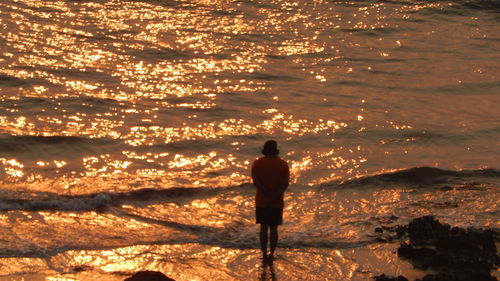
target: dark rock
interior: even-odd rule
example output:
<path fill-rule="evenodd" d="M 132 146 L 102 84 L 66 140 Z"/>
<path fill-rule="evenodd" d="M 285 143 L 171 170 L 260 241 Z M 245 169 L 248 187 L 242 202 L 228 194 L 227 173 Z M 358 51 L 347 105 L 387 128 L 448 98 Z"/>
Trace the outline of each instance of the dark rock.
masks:
<path fill-rule="evenodd" d="M 390 232 L 395 232 L 395 227 L 391 227 L 383 226 L 381 227 L 377 227 L 374 229 L 375 235 L 376 236 L 375 240 L 379 242 L 388 243 L 392 242 L 398 236 L 391 236 Z"/>
<path fill-rule="evenodd" d="M 87 267 L 85 266 L 76 266 L 74 267 L 73 268 L 73 272 L 79 272 L 87 270 Z"/>
<path fill-rule="evenodd" d="M 396 233 L 398 237 L 402 237 L 404 234 L 408 233 L 408 226 L 397 226 L 395 230 Z"/>
<path fill-rule="evenodd" d="M 462 274 L 444 273 L 440 273 L 436 274 L 429 274 L 423 277 L 423 279 L 417 279 L 414 281 L 496 281 L 498 280 L 494 277 L 487 275 Z"/>
<path fill-rule="evenodd" d="M 408 281 L 408 279 L 403 276 L 394 277 L 388 276 L 384 274 L 381 275 L 373 277 L 374 280 L 377 281 Z"/>
<path fill-rule="evenodd" d="M 109 207 L 105 205 L 97 205 L 95 209 L 96 212 L 100 214 L 107 212 L 109 209 Z"/>
<path fill-rule="evenodd" d="M 427 269 L 432 268 L 437 273 L 426 275 L 423 279 L 419 279 L 415 281 L 498 281 L 495 277 L 491 276 L 491 270 L 497 267 L 500 262 L 495 242 L 499 240 L 499 231 L 495 229 L 491 230 L 483 230 L 471 228 L 465 229 L 442 224 L 432 216 L 425 216 L 413 220 L 406 226 L 398 226 L 389 228 L 382 227 L 390 232 L 396 232 L 399 239 L 408 234 L 409 241 L 400 245 L 397 251 L 399 257 L 407 258 L 416 268 Z M 373 277 L 377 281 L 399 281 L 400 279 L 383 275 Z M 377 240 L 384 240 L 381 234 Z M 397 278 L 405 278 L 401 276 Z"/>
<path fill-rule="evenodd" d="M 435 244 L 435 241 L 449 231 L 450 226 L 440 224 L 439 221 L 435 220 L 433 216 L 426 216 L 415 219 L 408 224 L 408 234 L 412 244 L 415 245 L 430 245 Z"/>
<path fill-rule="evenodd" d="M 422 269 L 426 269 L 432 267 L 441 262 L 435 250 L 430 248 L 424 248 L 426 247 L 420 248 L 413 247 L 408 244 L 401 244 L 397 251 L 399 257 L 403 257 L 411 261 L 415 267 Z"/>
<path fill-rule="evenodd" d="M 496 242 L 500 242 L 500 229 L 496 228 L 492 229 L 487 230 L 492 234 L 492 235 L 495 241 Z"/>
<path fill-rule="evenodd" d="M 489 230 L 465 229 L 456 227 L 452 228 L 446 224 L 442 224 L 431 216 L 419 217 L 408 224 L 407 231 L 411 242 L 402 244 L 398 249 L 398 256 L 408 259 L 415 267 L 424 269 L 431 268 L 437 271 L 437 274 L 425 276 L 421 281 L 485 281 L 496 280 L 491 274 L 491 270 L 499 264 L 499 259 L 495 243 L 495 236 L 494 232 Z"/>
<path fill-rule="evenodd" d="M 175 280 L 168 277 L 163 274 L 164 273 L 153 271 L 140 271 L 133 275 L 133 276 L 126 279 L 123 281 L 175 281 Z"/>
<path fill-rule="evenodd" d="M 394 238 L 392 236 L 388 235 L 381 235 L 377 237 L 376 238 L 375 240 L 379 242 L 388 243 L 392 242 Z"/>
<path fill-rule="evenodd" d="M 399 218 L 399 217 L 392 214 L 391 213 L 390 219 L 393 220 L 398 220 Z"/>

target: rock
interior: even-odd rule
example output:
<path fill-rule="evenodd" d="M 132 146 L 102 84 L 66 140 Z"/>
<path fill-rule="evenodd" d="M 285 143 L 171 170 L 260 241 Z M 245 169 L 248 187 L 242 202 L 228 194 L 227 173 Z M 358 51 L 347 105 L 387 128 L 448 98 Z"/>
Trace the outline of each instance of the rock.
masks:
<path fill-rule="evenodd" d="M 498 280 L 494 277 L 487 275 L 478 276 L 478 275 L 457 274 L 447 273 L 440 273 L 436 274 L 429 274 L 423 277 L 423 279 L 417 279 L 414 281 L 496 281 Z"/>
<path fill-rule="evenodd" d="M 393 231 L 395 230 L 390 227 L 383 226 L 381 227 L 376 227 L 374 230 L 375 235 L 372 235 L 376 237 L 375 240 L 378 242 L 388 243 L 392 242 L 395 237 L 397 240 L 397 236 L 394 236 L 394 237 L 390 235 L 390 232 L 395 232 Z M 389 233 L 386 233 L 388 232 L 383 230 L 388 230 Z"/>
<path fill-rule="evenodd" d="M 105 193 L 100 193 L 102 194 L 99 194 L 94 197 L 95 207 L 96 212 L 101 213 L 103 213 L 107 211 L 108 209 L 108 205 L 112 203 L 112 199 L 110 195 Z"/>
<path fill-rule="evenodd" d="M 415 267 L 424 269 L 431 268 L 438 272 L 434 275 L 426 275 L 421 281 L 487 281 L 496 280 L 491 274 L 491 270 L 499 264 L 499 259 L 495 243 L 495 237 L 494 232 L 489 230 L 465 229 L 456 227 L 452 228 L 446 224 L 442 224 L 431 216 L 426 216 L 412 220 L 407 227 L 407 232 L 410 239 L 409 243 L 401 244 L 398 250 L 398 256 L 408 259 Z"/>
<path fill-rule="evenodd" d="M 414 266 L 421 269 L 426 269 L 435 265 L 440 262 L 439 258 L 436 251 L 430 248 L 419 248 L 413 247 L 408 244 L 401 244 L 397 251 L 399 257 L 403 257 L 411 261 Z"/>
<path fill-rule="evenodd" d="M 381 275 L 373 277 L 374 280 L 377 281 L 409 281 L 408 279 L 403 276 L 393 277 L 388 276 L 384 274 Z"/>
<path fill-rule="evenodd" d="M 375 240 L 378 242 L 380 242 L 384 243 L 391 242 L 389 241 L 384 237 L 377 237 Z"/>
<path fill-rule="evenodd" d="M 86 266 L 76 266 L 72 268 L 73 272 L 79 272 L 84 271 L 88 269 Z"/>
<path fill-rule="evenodd" d="M 397 226 L 395 230 L 395 231 L 397 235 L 397 237 L 401 237 L 405 234 L 408 233 L 408 226 Z"/>
<path fill-rule="evenodd" d="M 443 225 L 438 222 L 433 216 L 426 216 L 415 219 L 408 224 L 408 234 L 411 241 L 412 245 L 430 245 L 435 244 L 435 241 L 449 231 L 449 225 Z"/>
<path fill-rule="evenodd" d="M 97 205 L 107 205 L 111 203 L 112 201 L 112 199 L 110 195 L 106 193 L 100 193 L 95 196 L 94 199 Z"/>
<path fill-rule="evenodd" d="M 450 186 L 442 186 L 440 189 L 443 191 L 448 191 L 454 189 Z"/>
<path fill-rule="evenodd" d="M 133 276 L 126 279 L 123 281 L 175 281 L 175 280 L 168 277 L 163 274 L 163 273 L 155 271 L 140 271 L 133 275 Z"/>

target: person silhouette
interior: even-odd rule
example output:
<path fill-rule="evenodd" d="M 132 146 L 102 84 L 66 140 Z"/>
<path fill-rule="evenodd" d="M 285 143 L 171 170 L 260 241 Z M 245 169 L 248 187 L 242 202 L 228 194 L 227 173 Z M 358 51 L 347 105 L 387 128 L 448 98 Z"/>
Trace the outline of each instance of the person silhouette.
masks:
<path fill-rule="evenodd" d="M 262 151 L 263 157 L 259 158 L 253 162 L 251 172 L 253 183 L 256 187 L 255 205 L 256 207 L 256 223 L 260 225 L 260 243 L 262 254 L 263 263 L 267 263 L 272 264 L 278 239 L 278 226 L 282 224 L 283 219 L 284 193 L 289 184 L 290 176 L 289 167 L 287 163 L 279 157 L 279 151 L 277 148 L 277 142 L 273 140 L 268 140 L 264 145 Z M 270 243 L 270 251 L 268 256 L 267 254 L 268 236 Z"/>

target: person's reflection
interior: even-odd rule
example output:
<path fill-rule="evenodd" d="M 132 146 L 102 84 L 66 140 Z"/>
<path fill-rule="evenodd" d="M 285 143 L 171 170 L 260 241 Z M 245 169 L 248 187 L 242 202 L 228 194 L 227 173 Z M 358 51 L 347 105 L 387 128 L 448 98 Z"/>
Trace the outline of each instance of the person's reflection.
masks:
<path fill-rule="evenodd" d="M 261 270 L 262 270 L 261 273 L 259 280 L 260 281 L 276 281 L 278 280 L 276 276 L 273 264 L 267 264 L 269 265 L 263 264 Z"/>

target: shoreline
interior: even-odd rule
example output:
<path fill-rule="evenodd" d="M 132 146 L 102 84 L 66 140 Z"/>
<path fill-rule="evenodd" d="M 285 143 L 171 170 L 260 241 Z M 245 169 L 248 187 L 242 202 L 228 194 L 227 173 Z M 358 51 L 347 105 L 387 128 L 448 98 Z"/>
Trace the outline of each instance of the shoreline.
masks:
<path fill-rule="evenodd" d="M 278 248 L 276 259 L 272 269 L 261 265 L 259 249 L 234 249 L 196 244 L 160 245 L 137 245 L 105 250 L 72 250 L 47 258 L 2 258 L 4 265 L 7 260 L 16 261 L 12 264 L 38 265 L 30 268 L 39 272 L 28 272 L 24 274 L 4 275 L 0 277 L 3 280 L 21 280 L 38 281 L 50 278 L 65 278 L 69 280 L 95 280 L 99 279 L 113 281 L 123 280 L 142 270 L 158 271 L 175 280 L 266 280 L 272 277 L 276 280 L 303 280 L 303 276 L 313 276 L 320 269 L 324 277 L 327 273 L 332 279 L 319 278 L 316 280 L 350 280 L 354 281 L 371 280 L 378 276 L 379 281 L 395 280 L 390 276 L 404 276 L 409 280 L 433 280 L 425 277 L 440 271 L 429 264 L 427 268 L 415 267 L 415 261 L 409 256 L 402 257 L 400 242 L 405 239 L 404 231 L 408 231 L 408 225 L 374 230 L 379 242 L 353 248 L 321 248 L 307 247 L 291 249 L 287 248 Z M 490 271 L 494 279 L 499 277 L 498 269 Z M 495 233 L 495 243 L 498 244 L 498 233 Z M 222 261 L 216 258 L 222 256 L 227 258 Z M 393 235 L 392 243 L 386 238 Z M 428 219 L 427 223 L 434 223 L 434 221 Z M 185 252 L 195 253 L 190 256 Z"/>

